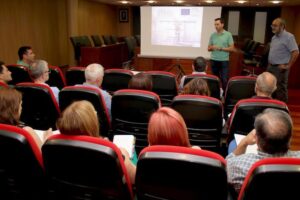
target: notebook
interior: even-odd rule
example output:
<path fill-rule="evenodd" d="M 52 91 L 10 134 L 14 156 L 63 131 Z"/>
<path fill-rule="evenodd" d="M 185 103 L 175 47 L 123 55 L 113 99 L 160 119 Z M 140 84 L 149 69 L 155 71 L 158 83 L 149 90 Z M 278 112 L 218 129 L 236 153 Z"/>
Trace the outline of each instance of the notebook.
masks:
<path fill-rule="evenodd" d="M 254 145 L 248 145 L 246 149 L 246 152 L 244 153 L 253 153 L 257 154 L 257 144 L 252 144 Z M 237 146 L 243 138 L 247 136 L 246 135 L 236 134 L 234 134 L 235 139 Z"/>
<path fill-rule="evenodd" d="M 114 135 L 113 139 L 113 143 L 120 148 L 124 148 L 128 152 L 131 159 L 133 158 L 135 147 L 135 137 L 132 135 Z"/>
<path fill-rule="evenodd" d="M 38 130 L 34 129 L 35 132 L 43 143 L 44 140 L 44 134 L 45 130 Z M 52 131 L 53 135 L 61 133 L 58 131 L 60 130 L 54 130 L 56 131 Z"/>

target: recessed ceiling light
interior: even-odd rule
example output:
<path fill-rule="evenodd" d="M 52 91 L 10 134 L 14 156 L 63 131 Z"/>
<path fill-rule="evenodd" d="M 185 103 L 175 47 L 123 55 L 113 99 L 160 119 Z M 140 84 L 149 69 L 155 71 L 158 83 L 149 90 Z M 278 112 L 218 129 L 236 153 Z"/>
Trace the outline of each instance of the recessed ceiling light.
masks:
<path fill-rule="evenodd" d="M 121 1 L 122 4 L 128 4 L 130 2 L 128 1 Z"/>
<path fill-rule="evenodd" d="M 208 0 L 204 2 L 208 3 L 214 3 L 216 1 Z"/>
<path fill-rule="evenodd" d="M 278 4 L 282 2 L 283 1 L 271 1 L 271 3 L 276 4 Z"/>
<path fill-rule="evenodd" d="M 153 4 L 151 3 L 156 3 L 156 1 L 150 0 L 146 2 L 149 2 L 147 3 Z"/>
<path fill-rule="evenodd" d="M 238 1 L 236 1 L 237 3 L 242 4 L 246 3 L 248 1 L 242 0 Z"/>
<path fill-rule="evenodd" d="M 175 2 L 179 4 L 185 2 L 182 0 L 176 0 Z"/>

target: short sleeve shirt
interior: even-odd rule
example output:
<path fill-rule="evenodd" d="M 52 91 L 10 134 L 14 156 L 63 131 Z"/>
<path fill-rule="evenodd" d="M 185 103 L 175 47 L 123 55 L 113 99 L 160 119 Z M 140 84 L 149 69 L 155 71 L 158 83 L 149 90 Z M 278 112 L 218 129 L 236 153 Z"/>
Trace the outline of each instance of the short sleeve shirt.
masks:
<path fill-rule="evenodd" d="M 222 48 L 226 48 L 233 44 L 233 38 L 231 33 L 225 30 L 221 33 L 214 32 L 210 37 L 209 44 L 210 45 L 212 45 L 217 46 Z M 229 61 L 229 52 L 221 51 L 217 51 L 217 50 L 211 52 L 211 60 L 220 61 Z"/>

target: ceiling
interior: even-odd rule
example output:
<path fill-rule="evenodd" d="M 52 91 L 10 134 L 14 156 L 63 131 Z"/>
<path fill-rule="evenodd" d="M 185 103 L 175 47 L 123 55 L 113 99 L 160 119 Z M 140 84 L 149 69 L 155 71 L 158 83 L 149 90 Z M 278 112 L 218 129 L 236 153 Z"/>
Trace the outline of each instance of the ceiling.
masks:
<path fill-rule="evenodd" d="M 180 0 L 183 2 L 181 3 L 176 3 L 176 0 L 154 0 L 157 2 L 153 3 L 150 3 L 146 0 L 128 0 L 124 1 L 120 0 L 96 0 L 96 1 L 108 4 L 120 5 L 129 6 L 153 5 L 187 5 L 215 6 L 254 6 L 263 7 L 284 6 L 291 6 L 300 5 L 300 0 L 281 0 L 278 4 L 274 4 L 269 0 L 245 0 L 244 3 L 238 3 L 237 0 L 216 0 L 212 3 L 207 3 L 206 1 L 208 0 Z"/>

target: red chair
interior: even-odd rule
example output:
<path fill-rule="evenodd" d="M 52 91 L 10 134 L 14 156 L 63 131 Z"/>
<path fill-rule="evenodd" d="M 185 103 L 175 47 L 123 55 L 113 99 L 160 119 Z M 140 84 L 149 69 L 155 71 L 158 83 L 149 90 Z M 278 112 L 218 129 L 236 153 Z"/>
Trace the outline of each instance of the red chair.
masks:
<path fill-rule="evenodd" d="M 192 145 L 198 145 L 202 148 L 214 151 L 220 152 L 220 146 L 221 134 L 223 123 L 223 107 L 221 101 L 216 98 L 198 95 L 179 95 L 174 98 L 172 102 L 171 107 L 181 114 L 187 126 L 189 134 L 190 141 Z"/>
<path fill-rule="evenodd" d="M 41 151 L 31 135 L 23 129 L 13 126 L 2 124 L 0 124 L 0 195 L 1 199 L 8 199 L 15 200 L 19 199 L 26 200 L 37 200 L 46 199 L 45 196 L 46 188 L 42 156 Z"/>
<path fill-rule="evenodd" d="M 97 113 L 100 126 L 100 135 L 104 136 L 108 136 L 109 131 L 111 126 L 110 118 L 110 114 L 108 110 L 107 109 L 105 102 L 101 93 L 100 90 L 92 87 L 86 86 L 70 86 L 63 88 L 60 92 L 59 96 L 60 102 L 59 101 L 60 107 L 62 111 L 73 102 L 75 101 L 86 100 L 92 103 Z"/>
<path fill-rule="evenodd" d="M 207 81 L 207 83 L 211 93 L 211 97 L 213 97 L 219 99 L 220 99 L 220 89 L 221 85 L 220 80 L 217 76 L 208 74 L 189 74 L 191 75 L 187 75 L 184 80 L 184 85 L 185 85 L 189 82 L 195 78 L 201 78 Z"/>
<path fill-rule="evenodd" d="M 47 82 L 48 85 L 57 87 L 58 88 L 61 90 L 62 88 L 66 86 L 66 81 L 64 76 L 61 70 L 58 66 L 49 66 L 50 73 L 49 76 L 49 80 Z"/>
<path fill-rule="evenodd" d="M 58 104 L 50 87 L 46 85 L 42 84 L 30 83 L 18 83 L 15 88 L 21 92 L 22 92 L 22 102 L 23 100 L 22 106 L 21 121 L 25 122 L 28 125 L 35 129 L 44 130 L 51 128 L 56 131 L 56 121 L 60 115 L 60 110 Z"/>
<path fill-rule="evenodd" d="M 6 65 L 6 66 L 11 73 L 12 79 L 8 84 L 15 85 L 22 82 L 32 82 L 28 68 L 29 67 L 27 67 L 20 65 Z"/>
<path fill-rule="evenodd" d="M 254 124 L 255 118 L 258 114 L 262 113 L 266 108 L 272 108 L 282 110 L 287 112 L 288 113 L 289 111 L 287 106 L 284 102 L 276 100 L 262 99 L 243 99 L 245 100 L 240 100 L 235 106 L 231 115 L 228 122 L 228 141 L 231 141 L 233 138 L 235 133 L 239 134 L 246 135 L 254 128 Z"/>
<path fill-rule="evenodd" d="M 300 176 L 300 158 L 267 158 L 257 162 L 253 164 L 246 177 L 242 186 L 241 190 L 239 194 L 238 200 L 263 200 L 270 199 L 274 200 L 289 199 L 297 199 L 299 186 L 294 180 L 299 180 Z"/>
<path fill-rule="evenodd" d="M 68 86 L 72 86 L 77 84 L 81 84 L 85 82 L 85 74 L 84 76 L 85 67 L 70 67 L 66 72 L 66 81 Z"/>
<path fill-rule="evenodd" d="M 148 131 L 147 131 L 149 119 L 152 113 L 156 111 L 160 106 L 160 100 L 159 96 L 152 92 L 140 90 L 125 89 L 123 90 L 118 90 L 112 98 L 112 105 L 111 109 L 112 115 L 112 124 L 113 134 L 121 134 L 134 135 L 136 138 L 136 144 L 135 148 L 138 153 L 139 151 L 148 145 L 148 141 L 147 137 Z"/>
<path fill-rule="evenodd" d="M 178 88 L 175 74 L 169 72 L 161 71 L 147 71 L 143 73 L 145 73 L 151 75 L 153 84 L 153 88 L 152 91 L 156 93 L 160 96 L 162 103 L 162 105 L 166 106 L 170 105 L 172 100 L 178 93 Z"/>
<path fill-rule="evenodd" d="M 143 149 L 139 156 L 139 160 L 137 165 L 136 180 L 136 187 L 137 199 L 142 200 L 156 199 L 175 200 L 212 200 L 210 199 L 226 200 L 228 195 L 227 184 L 226 163 L 223 157 L 213 152 L 202 150 L 185 147 L 171 146 L 161 146 L 151 146 Z"/>
<path fill-rule="evenodd" d="M 49 186 L 49 199 L 57 200 L 70 199 L 87 199 L 91 200 L 106 199 L 133 200 L 133 194 L 130 180 L 126 170 L 121 152 L 114 144 L 107 140 L 88 136 L 72 136 L 60 134 L 50 137 L 43 146 L 42 150 L 46 173 L 48 178 Z"/>
<path fill-rule="evenodd" d="M 133 75 L 133 74 L 130 70 L 122 69 L 107 69 L 104 74 L 103 81 L 101 87 L 108 92 L 112 94 L 114 92 L 121 89 L 126 89 L 128 88 L 128 84 L 131 79 Z"/>

